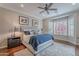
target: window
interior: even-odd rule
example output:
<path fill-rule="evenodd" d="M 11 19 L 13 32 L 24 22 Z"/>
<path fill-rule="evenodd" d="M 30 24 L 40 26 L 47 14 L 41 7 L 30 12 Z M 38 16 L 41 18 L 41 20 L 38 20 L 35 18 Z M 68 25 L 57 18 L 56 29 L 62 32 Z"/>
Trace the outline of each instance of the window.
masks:
<path fill-rule="evenodd" d="M 48 27 L 48 33 L 51 34 L 53 34 L 54 29 L 53 24 L 53 22 L 49 21 L 48 24 L 49 29 Z"/>
<path fill-rule="evenodd" d="M 69 17 L 68 20 L 68 36 L 72 36 L 73 38 L 74 34 L 74 18 L 73 17 Z"/>
<path fill-rule="evenodd" d="M 49 31 L 48 31 L 51 35 L 53 33 L 55 35 L 59 35 L 70 36 L 74 36 L 74 18 L 72 16 L 68 16 L 66 17 L 65 17 L 53 20 L 52 22 L 49 22 Z"/>
<path fill-rule="evenodd" d="M 67 35 L 67 19 L 63 18 L 64 19 L 58 19 L 54 21 L 54 34 L 57 35 Z"/>

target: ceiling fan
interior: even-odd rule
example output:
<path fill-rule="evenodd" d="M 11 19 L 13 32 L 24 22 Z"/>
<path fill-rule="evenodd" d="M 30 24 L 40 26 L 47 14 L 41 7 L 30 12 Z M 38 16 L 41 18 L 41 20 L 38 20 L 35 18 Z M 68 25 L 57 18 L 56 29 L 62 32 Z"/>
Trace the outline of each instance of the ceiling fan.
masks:
<path fill-rule="evenodd" d="M 54 4 L 52 3 L 48 3 L 50 4 L 45 4 L 45 7 L 39 7 L 37 8 L 44 10 L 40 12 L 40 14 L 46 11 L 47 14 L 49 14 L 49 11 L 56 11 L 57 13 L 57 8 L 49 8 Z"/>

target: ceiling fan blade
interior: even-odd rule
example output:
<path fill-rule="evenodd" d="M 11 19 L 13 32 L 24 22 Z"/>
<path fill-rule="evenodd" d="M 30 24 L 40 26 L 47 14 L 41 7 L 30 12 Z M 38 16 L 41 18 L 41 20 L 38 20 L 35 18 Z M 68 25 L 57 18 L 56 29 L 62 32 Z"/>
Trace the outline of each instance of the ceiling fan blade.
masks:
<path fill-rule="evenodd" d="M 40 12 L 40 14 L 44 12 L 44 10 Z"/>
<path fill-rule="evenodd" d="M 53 3 L 51 3 L 46 7 L 50 8 L 51 7 Z"/>
<path fill-rule="evenodd" d="M 47 10 L 54 11 L 56 14 L 58 12 L 57 9 L 49 9 Z"/>
<path fill-rule="evenodd" d="M 37 8 L 44 9 L 43 7 L 39 7 Z"/>
<path fill-rule="evenodd" d="M 50 11 L 46 10 L 47 14 L 49 14 L 49 12 Z"/>
<path fill-rule="evenodd" d="M 53 9 L 47 9 L 50 10 L 58 10 L 55 8 L 51 8 Z"/>
<path fill-rule="evenodd" d="M 48 6 L 46 3 L 46 8 Z"/>

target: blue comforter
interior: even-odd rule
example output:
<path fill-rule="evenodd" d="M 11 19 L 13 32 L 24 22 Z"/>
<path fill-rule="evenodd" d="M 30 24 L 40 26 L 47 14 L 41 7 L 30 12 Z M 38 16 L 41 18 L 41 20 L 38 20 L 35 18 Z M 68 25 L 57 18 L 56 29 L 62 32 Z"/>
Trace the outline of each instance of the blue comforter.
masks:
<path fill-rule="evenodd" d="M 43 43 L 52 39 L 53 40 L 54 40 L 53 36 L 49 34 L 43 34 L 39 35 L 33 36 L 30 38 L 29 44 L 31 44 L 33 48 L 33 49 L 37 51 L 37 47 L 38 45 Z"/>
<path fill-rule="evenodd" d="M 53 36 L 49 34 L 40 34 L 42 35 L 37 35 L 36 37 L 39 42 L 39 44 L 41 44 L 52 39 L 53 40 L 54 40 Z"/>

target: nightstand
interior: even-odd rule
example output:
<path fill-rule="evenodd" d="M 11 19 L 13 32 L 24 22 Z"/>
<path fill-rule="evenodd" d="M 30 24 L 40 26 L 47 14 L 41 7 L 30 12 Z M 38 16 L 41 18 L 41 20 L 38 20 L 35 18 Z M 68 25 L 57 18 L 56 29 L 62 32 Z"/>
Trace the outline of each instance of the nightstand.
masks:
<path fill-rule="evenodd" d="M 13 48 L 21 45 L 21 41 L 20 37 L 11 37 L 13 38 L 8 38 L 8 42 L 7 40 L 8 44 L 8 48 Z"/>

